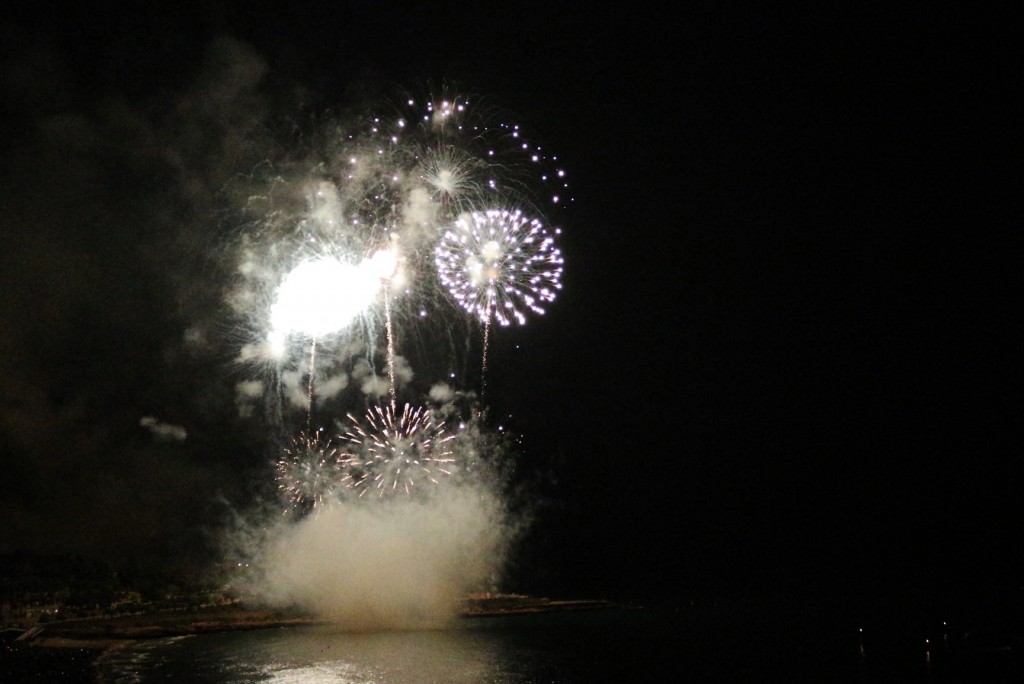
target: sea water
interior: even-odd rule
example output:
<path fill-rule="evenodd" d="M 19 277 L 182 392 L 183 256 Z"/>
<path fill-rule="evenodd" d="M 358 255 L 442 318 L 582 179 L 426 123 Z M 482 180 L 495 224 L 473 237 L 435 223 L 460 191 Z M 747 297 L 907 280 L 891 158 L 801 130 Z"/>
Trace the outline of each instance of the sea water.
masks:
<path fill-rule="evenodd" d="M 445 630 L 352 632 L 325 625 L 239 631 L 151 640 L 106 654 L 97 665 L 99 682 L 147 684 L 157 682 L 316 684 L 376 683 L 381 684 L 567 684 L 601 682 L 749 682 L 779 681 L 886 682 L 1007 681 L 1007 662 L 989 661 L 996 669 L 986 670 L 975 661 L 968 670 L 939 653 L 910 647 L 887 650 L 880 645 L 866 648 L 863 638 L 844 629 L 811 631 L 800 634 L 763 623 L 756 625 L 721 622 L 699 623 L 678 612 L 635 609 L 596 610 L 465 618 Z"/>

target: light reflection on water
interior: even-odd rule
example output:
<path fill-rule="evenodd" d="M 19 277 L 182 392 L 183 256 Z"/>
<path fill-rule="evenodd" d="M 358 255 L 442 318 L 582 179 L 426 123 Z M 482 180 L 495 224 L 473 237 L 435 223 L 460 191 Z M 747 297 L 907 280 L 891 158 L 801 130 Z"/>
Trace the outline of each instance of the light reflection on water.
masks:
<path fill-rule="evenodd" d="M 705 682 L 823 681 L 856 684 L 883 682 L 955 682 L 1022 681 L 1017 661 L 998 654 L 961 652 L 950 649 L 921 651 L 919 642 L 906 645 L 902 640 L 865 642 L 864 633 L 843 623 L 835 625 L 813 621 L 788 626 L 777 620 L 732 621 L 711 619 L 713 614 L 617 609 L 464 619 L 448 630 L 350 633 L 329 625 L 231 632 L 148 641 L 105 655 L 97 666 L 100 684 L 150 684 L 154 682 L 195 682 L 199 684 L 248 684 L 258 682 L 281 684 L 578 684 L 679 681 Z"/>
<path fill-rule="evenodd" d="M 212 634 L 151 641 L 105 655 L 98 666 L 100 682 L 146 684 L 150 682 L 186 681 L 204 683 L 231 683 L 270 682 L 275 684 L 454 683 L 525 684 L 531 682 L 577 682 L 602 680 L 610 664 L 606 659 L 624 656 L 611 643 L 613 622 L 617 630 L 625 626 L 611 614 L 619 611 L 597 611 L 589 614 L 515 616 L 466 620 L 447 630 L 351 633 L 327 625 Z"/>

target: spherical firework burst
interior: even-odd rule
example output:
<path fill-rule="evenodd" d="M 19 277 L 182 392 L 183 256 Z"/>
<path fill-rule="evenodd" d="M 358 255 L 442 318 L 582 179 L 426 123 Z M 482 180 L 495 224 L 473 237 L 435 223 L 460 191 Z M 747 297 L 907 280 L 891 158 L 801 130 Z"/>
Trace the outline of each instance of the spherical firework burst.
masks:
<path fill-rule="evenodd" d="M 436 422 L 426 407 L 413 408 L 407 403 L 401 413 L 397 415 L 393 405 L 371 407 L 365 417 L 366 425 L 349 414 L 351 427 L 341 438 L 350 443 L 356 453 L 348 455 L 351 470 L 354 474 L 351 481 L 353 487 L 359 490 L 359 497 L 369 492 L 379 497 L 401 493 L 412 494 L 416 485 L 425 482 L 439 484 L 440 478 L 451 476 L 454 460 L 448 444 L 455 436 L 446 434 L 443 422 Z"/>
<path fill-rule="evenodd" d="M 489 210 L 485 212 L 472 212 L 459 218 L 441 239 L 435 254 L 436 266 L 441 281 L 461 307 L 487 324 L 493 319 L 505 327 L 513 321 L 521 325 L 526 322 L 525 309 L 544 314 L 542 303 L 553 301 L 561 285 L 563 258 L 551 235 L 539 220 L 528 218 L 518 211 Z"/>
<path fill-rule="evenodd" d="M 296 510 L 304 512 L 330 504 L 350 482 L 348 471 L 348 457 L 333 446 L 330 440 L 322 441 L 319 431 L 311 436 L 304 432 L 295 439 L 291 447 L 286 449 L 277 464 L 276 473 L 280 490 Z"/>

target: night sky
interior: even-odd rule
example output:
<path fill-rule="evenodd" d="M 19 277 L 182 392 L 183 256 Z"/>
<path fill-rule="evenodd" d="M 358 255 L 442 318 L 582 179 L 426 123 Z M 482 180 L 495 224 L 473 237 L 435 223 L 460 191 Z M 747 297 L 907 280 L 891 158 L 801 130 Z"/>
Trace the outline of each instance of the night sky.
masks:
<path fill-rule="evenodd" d="M 216 2 L 125 12 L 103 7 L 6 12 L 0 27 L 0 463 L 0 550 L 67 551 L 155 563 L 201 555 L 228 506 L 248 496 L 262 444 L 233 414 L 235 373 L 224 350 L 201 352 L 185 343 L 190 330 L 217 328 L 218 249 L 241 221 L 225 204 L 225 188 L 265 158 L 285 159 L 296 132 L 368 92 L 425 83 L 457 82 L 516 113 L 568 167 L 575 201 L 560 217 L 565 286 L 545 316 L 494 336 L 488 403 L 522 437 L 521 476 L 534 487 L 537 522 L 518 562 L 521 587 L 550 594 L 637 597 L 757 593 L 953 602 L 1018 589 L 1021 507 L 1019 274 L 1011 247 L 1020 224 L 1012 203 L 1020 109 L 1009 101 L 1020 80 L 1000 16 L 917 7 L 773 9 L 691 2 L 673 13 L 642 2 L 582 11 L 551 4 L 286 2 L 267 12 Z M 186 441 L 163 440 L 139 423 L 146 415 L 188 430 Z"/>

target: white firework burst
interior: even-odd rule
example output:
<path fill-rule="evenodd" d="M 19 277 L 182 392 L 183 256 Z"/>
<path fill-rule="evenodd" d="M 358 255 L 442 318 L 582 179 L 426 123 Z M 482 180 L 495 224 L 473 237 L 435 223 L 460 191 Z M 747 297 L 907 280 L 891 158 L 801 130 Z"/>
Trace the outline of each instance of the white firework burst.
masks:
<path fill-rule="evenodd" d="M 427 407 L 414 408 L 406 403 L 401 413 L 396 413 L 394 405 L 370 407 L 365 417 L 365 425 L 349 413 L 350 429 L 340 438 L 350 444 L 348 455 L 352 487 L 359 490 L 359 497 L 370 493 L 382 497 L 401 493 L 412 494 L 419 483 L 439 484 L 441 478 L 452 475 L 454 460 L 448 444 L 455 436 L 446 434 L 444 423 L 435 421 Z"/>
<path fill-rule="evenodd" d="M 294 508 L 302 513 L 329 505 L 348 484 L 351 476 L 348 472 L 348 457 L 332 444 L 330 438 L 322 442 L 319 430 L 311 436 L 304 432 L 294 439 L 291 447 L 286 449 L 277 464 L 276 471 L 279 489 Z"/>
<path fill-rule="evenodd" d="M 462 216 L 445 232 L 435 252 L 435 262 L 440 280 L 461 307 L 487 325 L 493 318 L 505 327 L 513 322 L 523 325 L 526 321 L 525 310 L 544 314 L 543 303 L 552 302 L 561 286 L 563 258 L 551 234 L 538 219 L 527 218 L 519 211 L 494 210 L 471 212 Z"/>

